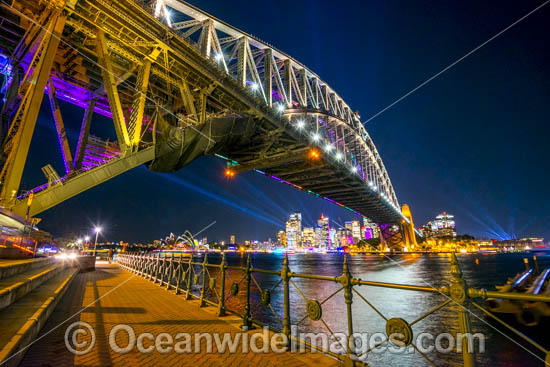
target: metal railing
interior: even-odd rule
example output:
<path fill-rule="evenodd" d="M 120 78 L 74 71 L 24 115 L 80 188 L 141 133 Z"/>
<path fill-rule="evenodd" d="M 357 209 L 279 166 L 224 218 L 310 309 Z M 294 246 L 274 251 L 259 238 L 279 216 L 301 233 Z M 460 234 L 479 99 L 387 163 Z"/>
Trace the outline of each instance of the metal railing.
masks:
<path fill-rule="evenodd" d="M 461 364 L 468 367 L 475 366 L 475 353 L 468 339 L 472 334 L 470 322 L 471 309 L 477 309 L 544 354 L 546 365 L 550 365 L 550 351 L 545 348 L 485 308 L 480 301 L 490 298 L 505 300 L 550 303 L 550 296 L 510 292 L 488 291 L 484 289 L 469 288 L 464 280 L 455 254 L 450 254 L 450 268 L 451 278 L 449 286 L 431 287 L 393 283 L 368 281 L 353 277 L 345 255 L 342 276 L 325 276 L 295 273 L 290 270 L 286 254 L 281 271 L 253 268 L 249 254 L 245 266 L 229 266 L 223 253 L 220 264 L 208 264 L 208 254 L 205 252 L 202 262 L 194 261 L 192 254 L 175 256 L 133 253 L 127 253 L 118 255 L 118 264 L 123 268 L 180 294 L 184 294 L 187 300 L 198 299 L 201 307 L 209 305 L 217 307 L 217 316 L 224 316 L 229 313 L 239 316 L 242 320 L 242 327 L 247 331 L 256 325 L 261 327 L 268 326 L 271 331 L 286 335 L 287 348 L 290 348 L 290 343 L 294 340 L 330 355 L 344 362 L 346 366 L 367 366 L 361 358 L 384 343 L 391 343 L 398 347 L 410 346 L 431 365 L 436 366 L 434 362 L 414 344 L 412 326 L 429 316 L 445 308 L 449 309 L 456 314 L 458 320 L 456 337 L 463 340 L 456 340 L 462 347 L 462 357 Z M 291 314 L 294 318 L 298 310 L 291 309 L 291 289 L 295 289 L 305 304 L 305 316 L 295 325 L 300 325 L 307 319 L 321 322 L 333 337 L 334 334 L 323 318 L 323 305 L 337 294 L 343 291 L 346 311 L 347 342 L 343 353 L 337 353 L 306 341 L 291 334 Z M 411 322 L 408 322 L 402 318 L 388 318 L 356 289 L 362 286 L 375 287 L 428 293 L 441 296 L 444 300 Z M 356 353 L 354 337 L 354 321 L 352 309 L 354 294 L 385 321 L 386 338 L 381 342 L 360 353 Z M 336 284 L 337 290 L 321 301 L 313 298 L 307 298 L 297 285 L 297 279 L 305 279 L 321 281 Z M 274 327 L 252 317 L 251 297 L 253 288 L 259 293 L 259 303 L 273 314 L 279 327 Z M 271 292 L 281 284 L 283 296 L 282 317 L 281 319 L 271 304 Z M 274 286 L 262 288 L 255 276 L 261 274 L 275 276 L 279 279 Z M 242 310 L 231 309 L 227 305 L 229 300 L 240 295 L 244 297 Z M 244 273 L 236 283 L 230 276 L 236 272 Z M 239 289 L 244 281 L 244 293 Z"/>

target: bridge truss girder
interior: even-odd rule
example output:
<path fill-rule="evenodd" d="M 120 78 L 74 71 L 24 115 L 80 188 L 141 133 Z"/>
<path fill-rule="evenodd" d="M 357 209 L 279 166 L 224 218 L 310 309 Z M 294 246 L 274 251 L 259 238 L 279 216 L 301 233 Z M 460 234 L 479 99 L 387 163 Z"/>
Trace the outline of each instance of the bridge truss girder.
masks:
<path fill-rule="evenodd" d="M 21 23 L 36 24 L 46 9 L 56 9 L 66 21 L 57 30 L 63 42 L 52 48 L 54 55 L 43 58 L 56 67 L 38 68 L 44 71 L 44 82 L 51 79 L 56 91 L 55 98 L 86 108 L 72 170 L 61 180 L 66 185 L 87 173 L 79 170 L 93 112 L 112 118 L 118 140 L 118 153 L 113 159 L 122 162 L 128 157 L 149 149 L 154 143 L 154 120 L 161 117 L 172 125 L 190 129 L 205 123 L 209 117 L 237 114 L 253 116 L 257 124 L 257 133 L 247 147 L 228 151 L 226 156 L 237 163 L 235 170 L 266 168 L 266 172 L 287 174 L 289 182 L 299 182 L 303 188 L 320 183 L 313 178 L 307 179 L 313 173 L 335 179 L 355 190 L 355 199 L 324 187 L 322 193 L 329 200 L 331 195 L 346 202 L 338 203 L 386 221 L 397 222 L 401 217 L 396 196 L 383 163 L 373 143 L 358 117 L 336 92 L 309 69 L 288 55 L 186 3 L 176 0 L 143 1 L 138 4 L 131 0 L 91 0 L 49 1 L 15 0 L 12 6 L 2 6 L 22 19 L 29 16 L 21 13 L 24 8 L 35 12 L 34 18 Z M 24 159 L 9 159 L 12 149 L 4 143 L 8 159 L 3 168 L 18 167 L 17 174 L 6 173 L 7 181 L 3 181 L 1 200 L 4 205 L 20 208 L 24 196 L 17 196 Z M 36 119 L 32 114 L 19 120 L 23 124 L 12 124 L 14 135 L 29 142 Z M 322 143 L 332 145 L 333 152 L 323 152 L 322 162 L 313 166 L 301 156 L 311 145 L 323 150 Z M 185 21 L 172 24 L 168 18 L 161 15 L 170 9 L 188 17 Z M 44 189 L 66 193 L 55 196 L 57 201 L 69 197 L 79 190 L 61 190 L 56 186 Z M 360 208 L 376 208 L 372 215 Z M 318 141 L 312 141 L 313 134 L 320 136 Z"/>

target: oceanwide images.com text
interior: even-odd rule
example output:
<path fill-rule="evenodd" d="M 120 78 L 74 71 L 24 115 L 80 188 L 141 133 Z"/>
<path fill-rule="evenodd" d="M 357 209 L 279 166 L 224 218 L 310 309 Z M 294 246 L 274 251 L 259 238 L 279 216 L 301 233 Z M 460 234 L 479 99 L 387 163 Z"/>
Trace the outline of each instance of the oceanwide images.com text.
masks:
<path fill-rule="evenodd" d="M 439 334 L 421 333 L 416 335 L 412 343 L 405 343 L 403 334 L 397 333 L 392 334 L 388 337 L 383 333 L 354 333 L 349 341 L 346 333 L 301 333 L 294 324 L 291 328 L 290 344 L 286 334 L 270 332 L 268 326 L 256 331 L 229 333 L 169 333 L 165 332 L 154 334 L 146 332 L 137 334 L 131 326 L 124 324 L 117 324 L 108 333 L 108 345 L 114 353 L 123 354 L 134 352 L 147 353 L 157 352 L 162 354 L 173 353 L 181 354 L 202 353 L 303 353 L 309 350 L 314 353 L 318 350 L 339 354 L 347 354 L 348 348 L 352 351 L 351 355 L 358 359 L 365 359 L 369 353 L 377 354 L 384 353 L 398 354 L 419 352 L 424 353 L 461 353 L 467 344 L 467 350 L 482 354 L 485 349 L 485 337 L 482 333 L 470 334 L 457 334 L 443 333 Z M 65 343 L 68 350 L 75 355 L 83 355 L 92 351 L 96 342 L 95 331 L 90 324 L 79 321 L 68 326 L 65 333 Z"/>

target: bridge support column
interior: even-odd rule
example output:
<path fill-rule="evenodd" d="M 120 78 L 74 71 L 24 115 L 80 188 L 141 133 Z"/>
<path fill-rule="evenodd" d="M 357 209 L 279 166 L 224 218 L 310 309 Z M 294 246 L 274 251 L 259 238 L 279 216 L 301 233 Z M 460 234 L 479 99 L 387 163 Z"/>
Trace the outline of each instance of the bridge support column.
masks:
<path fill-rule="evenodd" d="M 53 80 L 50 75 L 48 86 L 48 93 L 50 104 L 58 138 L 59 143 L 64 164 L 66 174 L 68 174 L 72 171 L 73 167 L 73 160 L 70 148 L 65 129 L 64 124 L 56 94 L 56 90 L 54 85 Z"/>
<path fill-rule="evenodd" d="M 402 213 L 408 220 L 408 222 L 404 220 L 401 225 L 403 241 L 405 247 L 409 250 L 413 250 L 417 248 L 416 235 L 415 236 L 414 225 L 411 212 L 409 206 L 406 204 L 402 204 Z"/>
<path fill-rule="evenodd" d="M 149 83 L 149 79 L 151 67 L 151 61 L 146 60 L 141 68 L 139 69 L 137 79 L 136 86 L 138 89 L 135 95 L 128 126 L 128 133 L 131 140 L 132 150 L 137 151 L 141 139 L 141 135 L 143 120 L 145 105 L 147 94 L 147 90 Z"/>
<path fill-rule="evenodd" d="M 106 37 L 103 30 L 98 29 L 97 34 L 97 51 L 102 74 L 105 88 L 108 98 L 119 146 L 122 154 L 124 154 L 130 145 L 130 141 L 127 127 L 124 116 L 121 102 L 119 96 L 113 68 L 108 50 Z"/>
<path fill-rule="evenodd" d="M 49 77 L 57 50 L 65 24 L 66 16 L 60 12 L 53 16 L 47 28 L 44 32 L 42 41 L 38 48 L 30 68 L 35 67 L 28 72 L 33 72 L 29 79 L 25 78 L 24 82 L 28 82 L 28 86 L 10 127 L 3 148 L 7 158 L 0 176 L 2 187 L 0 198 L 3 202 L 9 202 L 17 196 L 23 171 L 43 98 L 45 87 Z"/>
<path fill-rule="evenodd" d="M 238 47 L 237 52 L 237 82 L 242 88 L 246 88 L 247 64 L 247 55 L 248 57 L 247 49 L 248 41 L 245 36 L 239 40 L 239 44 L 235 47 Z"/>
<path fill-rule="evenodd" d="M 97 98 L 93 97 L 90 101 L 88 105 L 85 110 L 82 122 L 78 140 L 77 147 L 75 152 L 74 169 L 80 169 L 82 165 L 82 162 L 87 144 L 88 140 L 91 123 L 96 102 L 97 102 Z"/>
<path fill-rule="evenodd" d="M 272 107 L 272 101 L 273 79 L 273 72 L 272 67 L 273 69 L 273 54 L 272 49 L 266 49 L 264 52 L 264 88 L 266 95 L 267 103 L 269 107 Z"/>

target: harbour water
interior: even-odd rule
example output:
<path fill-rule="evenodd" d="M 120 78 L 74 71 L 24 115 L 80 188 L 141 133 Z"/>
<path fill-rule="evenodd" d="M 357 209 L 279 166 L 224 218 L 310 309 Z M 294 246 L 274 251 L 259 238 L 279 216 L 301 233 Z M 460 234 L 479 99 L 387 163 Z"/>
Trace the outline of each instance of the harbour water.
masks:
<path fill-rule="evenodd" d="M 436 288 L 449 285 L 451 279 L 448 255 L 440 254 L 422 255 L 409 254 L 391 256 L 369 255 L 346 255 L 352 275 L 363 280 L 424 286 Z M 347 332 L 347 316 L 343 290 L 322 304 L 322 321 L 313 321 L 306 317 L 306 299 L 315 299 L 321 302 L 340 288 L 338 283 L 306 279 L 293 279 L 290 289 L 291 301 L 291 324 L 298 324 L 298 332 Z M 524 343 L 516 336 L 486 318 L 477 310 L 470 306 L 470 317 L 473 333 L 483 333 L 485 340 L 485 351 L 476 355 L 477 364 L 481 366 L 544 366 L 544 356 Z M 366 286 L 361 286 L 356 290 L 387 319 L 399 317 L 411 322 L 448 299 L 444 295 Z M 464 278 L 470 287 L 494 290 L 496 285 L 504 284 L 508 278 L 524 270 L 523 258 L 528 257 L 532 263 L 532 254 L 471 254 L 458 256 Z M 283 312 L 283 292 L 279 276 L 255 273 L 251 296 L 253 318 L 280 329 Z M 297 273 L 331 276 L 338 276 L 342 274 L 344 254 L 308 254 L 289 254 L 289 265 L 292 272 Z M 448 332 L 452 334 L 457 331 L 457 308 L 451 303 L 412 326 L 414 335 L 427 332 L 434 336 Z M 386 322 L 378 313 L 358 296 L 354 294 L 352 307 L 354 332 L 371 334 L 385 331 Z M 369 352 L 365 361 L 373 366 L 430 366 L 428 362 L 417 352 L 407 350 L 403 353 L 392 353 L 387 350 L 379 353 Z M 283 263 L 283 254 L 251 253 L 251 263 L 254 268 L 280 271 Z M 229 271 L 229 282 L 240 283 L 239 297 L 230 297 L 227 302 L 228 307 L 242 313 L 244 309 L 243 297 L 245 284 L 242 280 L 243 271 Z M 443 353 L 434 351 L 426 355 L 437 365 L 452 366 L 461 364 L 461 355 L 455 352 Z M 550 342 L 542 330 L 547 329 L 544 324 L 536 328 L 522 328 L 528 335 L 548 349 Z M 234 253 L 225 255 L 229 266 L 245 266 L 247 254 Z M 259 289 L 271 289 L 271 303 L 273 310 L 261 305 Z M 550 255 L 538 255 L 540 269 L 550 266 Z M 208 263 L 220 263 L 220 254 L 208 254 Z M 196 261 L 202 261 L 202 255 L 196 255 Z M 435 344 L 427 340 L 424 345 Z M 208 296 L 215 301 L 214 293 Z"/>

